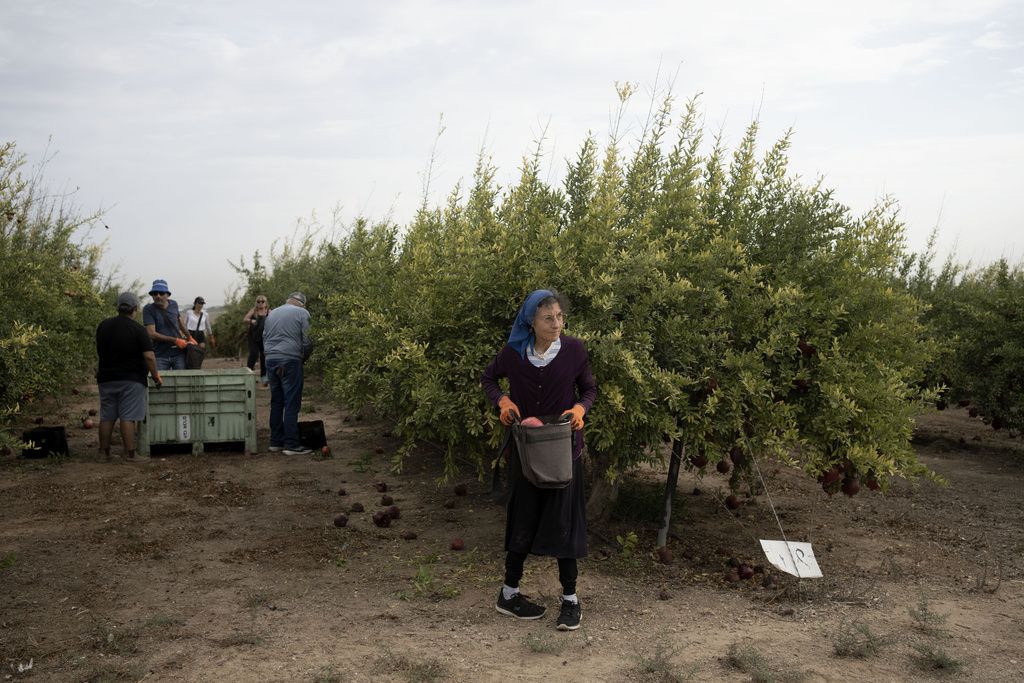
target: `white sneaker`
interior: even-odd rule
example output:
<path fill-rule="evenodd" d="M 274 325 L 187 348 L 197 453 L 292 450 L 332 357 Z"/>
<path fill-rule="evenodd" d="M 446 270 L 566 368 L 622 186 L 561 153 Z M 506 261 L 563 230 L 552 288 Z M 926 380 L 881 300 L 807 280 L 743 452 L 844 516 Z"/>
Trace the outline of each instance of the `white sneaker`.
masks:
<path fill-rule="evenodd" d="M 307 455 L 313 452 L 311 449 L 301 446 L 292 448 L 285 447 L 283 453 L 291 456 L 298 455 Z"/>
<path fill-rule="evenodd" d="M 280 452 L 285 450 L 285 446 L 279 446 L 271 445 L 267 448 L 269 452 Z"/>

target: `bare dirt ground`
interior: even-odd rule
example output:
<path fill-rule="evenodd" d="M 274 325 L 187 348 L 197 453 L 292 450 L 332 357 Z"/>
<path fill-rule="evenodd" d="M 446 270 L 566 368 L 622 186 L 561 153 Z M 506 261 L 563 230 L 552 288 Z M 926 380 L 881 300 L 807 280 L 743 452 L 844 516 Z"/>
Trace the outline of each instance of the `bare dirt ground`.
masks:
<path fill-rule="evenodd" d="M 98 403 L 94 386 L 84 385 L 77 396 L 35 410 L 51 424 L 66 424 L 73 441 L 70 460 L 0 458 L 0 676 L 5 680 L 86 681 L 524 681 L 547 680 L 626 681 L 789 681 L 1024 680 L 1024 442 L 986 427 L 957 408 L 921 418 L 916 443 L 923 462 L 950 481 L 948 489 L 926 481 L 853 497 L 826 497 L 815 482 L 778 466 L 767 466 L 768 486 L 789 540 L 811 541 L 826 578 L 799 581 L 768 566 L 755 539 L 781 537 L 764 495 L 732 514 L 722 505 L 725 477 L 681 475 L 672 535 L 673 565 L 658 564 L 652 554 L 663 470 L 638 471 L 623 488 L 616 521 L 591 529 L 591 554 L 579 567 L 584 628 L 569 634 L 554 630 L 559 588 L 553 559 L 530 558 L 522 589 L 550 607 L 543 620 L 519 623 L 495 613 L 493 605 L 502 574 L 503 509 L 492 501 L 488 485 L 467 476 L 468 496 L 456 496 L 428 452 L 418 456 L 397 476 L 387 469 L 396 444 L 383 423 L 347 413 L 308 391 L 303 419 L 324 419 L 334 456 L 328 459 L 268 454 L 215 453 L 105 462 L 96 454 L 96 432 L 78 426 L 83 411 Z M 388 528 L 375 528 L 370 515 L 382 507 L 379 481 L 385 481 L 402 515 Z M 763 574 L 732 584 L 725 579 L 731 557 L 760 566 L 776 583 L 763 588 Z M 331 522 L 356 501 L 366 506 L 341 529 Z M 264 424 L 269 395 L 261 389 L 259 411 Z M 448 548 L 456 535 L 466 542 L 461 553 Z M 213 360 L 210 367 L 234 367 L 230 360 Z"/>

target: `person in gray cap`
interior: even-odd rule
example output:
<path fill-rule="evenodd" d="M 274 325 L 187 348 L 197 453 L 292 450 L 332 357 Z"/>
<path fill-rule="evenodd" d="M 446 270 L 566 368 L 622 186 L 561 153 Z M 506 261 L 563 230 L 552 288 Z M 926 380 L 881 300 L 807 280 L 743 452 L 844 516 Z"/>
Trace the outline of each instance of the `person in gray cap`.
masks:
<path fill-rule="evenodd" d="M 305 309 L 306 298 L 302 292 L 293 292 L 288 297 L 285 304 L 270 311 L 265 324 L 263 336 L 266 364 L 266 372 L 271 392 L 270 423 L 270 452 L 283 451 L 288 455 L 301 455 L 311 453 L 310 449 L 303 447 L 299 439 L 298 417 L 301 406 L 304 379 L 303 364 L 312 352 L 312 341 L 309 335 L 309 312 Z"/>
<path fill-rule="evenodd" d="M 134 458 L 136 422 L 144 420 L 146 412 L 147 370 L 158 387 L 163 385 L 157 366 L 150 336 L 145 328 L 135 320 L 139 307 L 139 300 L 132 292 L 124 292 L 117 297 L 118 315 L 101 321 L 96 330 L 96 347 L 99 361 L 97 375 L 100 403 L 99 446 L 102 453 L 109 459 L 111 442 L 115 422 L 120 420 L 120 431 L 127 458 Z"/>

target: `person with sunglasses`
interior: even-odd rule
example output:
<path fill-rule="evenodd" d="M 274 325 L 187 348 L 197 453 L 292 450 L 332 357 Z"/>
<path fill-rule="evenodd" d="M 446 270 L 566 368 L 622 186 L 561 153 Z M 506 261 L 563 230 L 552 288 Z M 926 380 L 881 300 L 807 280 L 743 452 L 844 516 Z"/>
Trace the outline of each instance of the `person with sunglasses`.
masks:
<path fill-rule="evenodd" d="M 185 349 L 189 343 L 194 343 L 181 319 L 177 302 L 170 298 L 171 293 L 165 279 L 155 279 L 149 293 L 154 301 L 143 306 L 143 323 L 152 341 L 158 370 L 186 370 L 186 358 Z"/>
<path fill-rule="evenodd" d="M 258 358 L 261 372 L 260 380 L 263 386 L 267 386 L 268 383 L 264 343 L 263 338 L 265 323 L 270 311 L 266 295 L 257 295 L 255 305 L 246 314 L 243 319 L 246 325 L 248 346 L 248 355 L 247 366 L 250 370 L 254 370 Z"/>

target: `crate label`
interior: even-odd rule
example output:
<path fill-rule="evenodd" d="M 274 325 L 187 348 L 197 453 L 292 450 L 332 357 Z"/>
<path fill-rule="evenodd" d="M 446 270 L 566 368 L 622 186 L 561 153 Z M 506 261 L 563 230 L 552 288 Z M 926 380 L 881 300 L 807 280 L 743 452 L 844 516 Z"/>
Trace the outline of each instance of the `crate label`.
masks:
<path fill-rule="evenodd" d="M 760 540 L 761 545 L 767 559 L 777 568 L 792 575 L 802 578 L 819 578 L 823 576 L 815 558 L 813 550 L 810 543 L 769 540 Z"/>
<path fill-rule="evenodd" d="M 191 438 L 191 420 L 189 415 L 182 415 L 177 417 L 178 433 L 178 441 L 189 441 Z"/>

